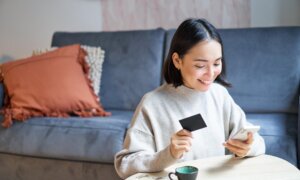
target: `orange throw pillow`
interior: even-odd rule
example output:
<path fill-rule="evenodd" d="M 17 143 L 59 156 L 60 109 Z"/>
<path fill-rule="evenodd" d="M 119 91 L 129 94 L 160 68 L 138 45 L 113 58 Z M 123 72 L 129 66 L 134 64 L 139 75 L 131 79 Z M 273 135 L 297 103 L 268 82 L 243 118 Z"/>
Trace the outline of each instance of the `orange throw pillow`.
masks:
<path fill-rule="evenodd" d="M 13 120 L 23 121 L 31 117 L 45 116 L 56 117 L 67 117 L 72 114 L 75 114 L 83 117 L 96 116 L 107 116 L 111 114 L 105 111 L 101 105 L 91 86 L 91 82 L 88 77 L 88 66 L 84 59 L 86 52 L 77 45 L 66 46 L 50 52 L 24 59 L 5 63 L 0 66 L 1 73 L 0 77 L 4 84 L 5 90 L 4 108 L 0 111 L 4 116 L 4 120 L 2 124 L 5 127 L 11 127 Z"/>

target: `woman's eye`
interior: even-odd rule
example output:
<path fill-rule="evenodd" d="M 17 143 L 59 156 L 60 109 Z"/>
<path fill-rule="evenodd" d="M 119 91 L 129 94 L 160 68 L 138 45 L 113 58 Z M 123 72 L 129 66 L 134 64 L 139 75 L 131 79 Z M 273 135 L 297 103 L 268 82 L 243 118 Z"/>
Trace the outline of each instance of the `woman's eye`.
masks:
<path fill-rule="evenodd" d="M 201 69 L 199 68 L 204 68 L 206 66 L 203 66 L 195 65 L 195 67 Z"/>
<path fill-rule="evenodd" d="M 216 64 L 213 65 L 216 66 L 216 67 L 220 65 L 220 63 Z"/>

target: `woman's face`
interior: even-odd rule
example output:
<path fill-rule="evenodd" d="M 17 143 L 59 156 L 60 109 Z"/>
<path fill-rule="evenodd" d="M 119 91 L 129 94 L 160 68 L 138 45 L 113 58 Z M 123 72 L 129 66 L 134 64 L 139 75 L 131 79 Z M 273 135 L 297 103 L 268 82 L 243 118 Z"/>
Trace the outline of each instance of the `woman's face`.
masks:
<path fill-rule="evenodd" d="M 220 43 L 214 40 L 209 40 L 205 41 L 198 42 L 194 47 L 192 47 L 181 59 L 177 53 L 173 53 L 172 58 L 174 64 L 176 68 L 180 70 L 183 80 L 183 84 L 187 87 L 200 91 L 207 91 L 216 78 L 222 71 L 222 48 Z"/>

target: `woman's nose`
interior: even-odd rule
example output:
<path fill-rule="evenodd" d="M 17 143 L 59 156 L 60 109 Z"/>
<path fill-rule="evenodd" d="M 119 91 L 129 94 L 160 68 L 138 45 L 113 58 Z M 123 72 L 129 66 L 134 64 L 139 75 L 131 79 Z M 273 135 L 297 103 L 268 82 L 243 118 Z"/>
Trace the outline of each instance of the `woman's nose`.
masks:
<path fill-rule="evenodd" d="M 207 67 L 207 69 L 205 74 L 210 80 L 214 75 L 214 71 L 213 67 Z"/>

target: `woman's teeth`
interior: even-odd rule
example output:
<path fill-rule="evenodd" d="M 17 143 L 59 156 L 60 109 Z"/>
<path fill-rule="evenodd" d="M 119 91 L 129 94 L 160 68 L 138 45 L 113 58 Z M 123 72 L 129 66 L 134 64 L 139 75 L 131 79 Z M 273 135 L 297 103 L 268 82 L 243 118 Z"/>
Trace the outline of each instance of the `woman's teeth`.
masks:
<path fill-rule="evenodd" d="M 210 83 L 213 81 L 204 81 L 199 79 L 200 82 L 206 85 L 212 84 Z"/>

